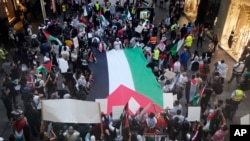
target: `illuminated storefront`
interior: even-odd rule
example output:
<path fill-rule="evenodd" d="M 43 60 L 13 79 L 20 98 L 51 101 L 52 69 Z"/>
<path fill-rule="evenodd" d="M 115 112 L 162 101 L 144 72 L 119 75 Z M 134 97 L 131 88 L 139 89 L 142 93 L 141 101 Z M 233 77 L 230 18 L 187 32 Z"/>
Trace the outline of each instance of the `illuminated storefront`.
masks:
<path fill-rule="evenodd" d="M 250 3 L 246 0 L 231 0 L 226 17 L 224 26 L 223 27 L 221 33 L 220 45 L 222 49 L 224 49 L 234 60 L 238 61 L 243 51 L 245 46 L 246 46 L 250 39 Z M 232 31 L 234 32 L 232 47 L 230 49 L 228 43 L 229 37 Z"/>
<path fill-rule="evenodd" d="M 2 15 L 4 15 L 8 18 L 8 22 L 11 23 L 15 20 L 16 20 L 17 16 L 16 12 L 17 12 L 19 1 L 20 0 L 0 0 L 0 4 L 3 5 L 0 7 L 4 9 L 0 11 L 5 13 L 0 14 Z"/>
<path fill-rule="evenodd" d="M 189 17 L 189 18 L 193 23 L 195 20 L 198 12 L 198 8 L 200 1 L 201 0 L 185 0 L 184 8 L 184 12 L 187 17 Z"/>

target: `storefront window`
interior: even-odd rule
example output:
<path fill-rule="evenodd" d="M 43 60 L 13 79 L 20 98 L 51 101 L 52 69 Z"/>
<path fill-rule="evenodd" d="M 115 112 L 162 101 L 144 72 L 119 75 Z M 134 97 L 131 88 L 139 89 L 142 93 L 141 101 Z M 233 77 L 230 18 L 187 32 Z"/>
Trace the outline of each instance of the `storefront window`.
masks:
<path fill-rule="evenodd" d="M 200 0 L 185 0 L 184 11 L 185 14 L 191 19 L 195 19 L 197 15 L 199 3 L 200 3 Z"/>
<path fill-rule="evenodd" d="M 235 1 L 230 5 L 229 9 L 225 25 L 224 25 L 222 37 L 220 43 L 221 47 L 235 60 L 238 61 L 241 56 L 245 46 L 246 46 L 250 38 L 250 32 L 249 19 L 247 18 L 249 15 L 246 11 L 246 10 L 250 10 L 250 7 L 246 5 L 236 1 Z M 229 37 L 232 31 L 234 32 L 232 45 L 230 49 L 229 45 Z"/>
<path fill-rule="evenodd" d="M 15 19 L 15 9 L 14 4 L 12 0 L 3 0 L 3 3 L 5 7 L 5 11 L 8 18 L 8 21 L 11 22 Z"/>

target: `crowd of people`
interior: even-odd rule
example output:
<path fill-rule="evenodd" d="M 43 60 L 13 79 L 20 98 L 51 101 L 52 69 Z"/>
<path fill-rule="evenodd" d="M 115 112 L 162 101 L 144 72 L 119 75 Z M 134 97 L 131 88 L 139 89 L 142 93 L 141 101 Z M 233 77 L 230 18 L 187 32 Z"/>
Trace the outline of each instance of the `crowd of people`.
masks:
<path fill-rule="evenodd" d="M 18 35 L 11 29 L 9 33 L 10 39 L 15 48 L 12 60 L 3 62 L 2 71 L 5 75 L 3 83 L 2 98 L 9 121 L 14 126 L 14 133 L 10 136 L 9 140 L 27 141 L 31 140 L 31 136 L 44 140 L 73 141 L 80 140 L 91 141 L 103 139 L 107 141 L 118 140 L 132 141 L 153 140 L 163 141 L 168 138 L 172 140 L 198 141 L 205 140 L 222 141 L 228 132 L 228 121 L 232 120 L 240 102 L 246 98 L 245 91 L 249 82 L 250 70 L 249 57 L 243 58 L 233 66 L 232 76 L 227 83 L 231 83 L 235 77 L 237 81 L 237 88 L 232 92 L 232 96 L 224 100 L 211 101 L 211 95 L 222 95 L 224 81 L 228 78 L 227 73 L 229 69 L 225 60 L 219 60 L 214 64 L 210 64 L 218 43 L 218 37 L 215 35 L 208 47 L 204 46 L 205 30 L 202 24 L 187 23 L 179 28 L 178 22 L 183 10 L 182 1 L 176 0 L 169 0 L 168 2 L 169 15 L 157 25 L 148 19 L 141 18 L 137 10 L 144 6 L 142 1 L 135 4 L 122 3 L 118 1 L 114 6 L 107 2 L 103 5 L 98 2 L 81 4 L 64 2 L 62 6 L 63 22 L 56 18 L 47 19 L 45 24 L 41 24 L 37 33 L 32 33 L 32 26 L 24 19 L 24 35 Z M 72 98 L 86 101 L 95 76 L 89 66 L 99 62 L 95 54 L 106 52 L 113 49 L 118 50 L 141 47 L 148 64 L 164 92 L 172 92 L 177 95 L 177 100 L 173 104 L 173 109 L 165 109 L 159 113 L 147 113 L 142 106 L 135 115 L 127 115 L 128 125 L 124 119 L 117 121 L 112 121 L 112 114 L 102 114 L 102 124 L 67 124 L 42 121 L 41 116 L 42 105 L 40 100 L 47 99 Z M 201 120 L 194 122 L 188 121 L 184 106 L 201 106 Z M 52 64 L 48 71 L 42 70 L 38 68 L 48 62 Z M 176 51 L 175 46 L 183 40 L 181 48 Z M 192 52 L 193 42 L 197 39 L 196 49 Z M 144 27 L 140 33 L 134 29 L 139 26 Z M 23 103 L 18 103 L 17 98 L 20 94 Z M 76 37 L 80 45 L 73 43 Z M 174 77 L 169 77 L 170 72 L 175 73 Z M 153 3 L 149 8 L 154 8 L 155 3 Z M 186 103 L 180 102 L 185 97 Z M 202 54 L 198 53 L 201 48 Z"/>

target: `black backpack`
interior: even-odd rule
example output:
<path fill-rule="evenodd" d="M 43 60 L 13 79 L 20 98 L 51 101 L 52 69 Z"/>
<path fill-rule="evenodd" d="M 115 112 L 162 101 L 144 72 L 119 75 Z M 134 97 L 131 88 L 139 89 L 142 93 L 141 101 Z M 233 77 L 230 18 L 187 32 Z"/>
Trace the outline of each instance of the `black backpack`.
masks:
<path fill-rule="evenodd" d="M 216 83 L 213 88 L 215 93 L 218 95 L 223 93 L 223 87 L 221 83 Z"/>
<path fill-rule="evenodd" d="M 200 62 L 197 61 L 193 62 L 191 67 L 191 71 L 198 71 L 199 69 L 199 63 Z"/>

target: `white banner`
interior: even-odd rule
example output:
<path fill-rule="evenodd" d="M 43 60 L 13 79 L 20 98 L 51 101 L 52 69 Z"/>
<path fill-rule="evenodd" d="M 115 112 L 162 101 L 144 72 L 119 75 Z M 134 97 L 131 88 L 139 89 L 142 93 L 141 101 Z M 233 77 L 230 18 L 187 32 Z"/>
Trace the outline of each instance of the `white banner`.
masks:
<path fill-rule="evenodd" d="M 174 99 L 173 94 L 174 93 L 163 93 L 163 109 L 169 108 L 170 109 L 174 108 L 173 107 L 174 100 L 172 99 Z"/>
<path fill-rule="evenodd" d="M 121 118 L 120 117 L 124 110 L 124 106 L 113 106 L 112 109 L 112 118 L 113 120 L 117 120 Z"/>
<path fill-rule="evenodd" d="M 201 107 L 199 106 L 197 107 L 193 106 L 189 106 L 188 109 L 188 118 L 187 116 L 188 121 L 200 121 L 201 111 Z"/>
<path fill-rule="evenodd" d="M 240 124 L 243 125 L 250 125 L 250 114 L 248 114 L 246 115 L 241 117 L 240 120 Z"/>
<path fill-rule="evenodd" d="M 63 123 L 100 123 L 101 120 L 100 113 L 99 103 L 95 102 L 86 101 L 70 99 L 57 99 L 55 100 L 42 100 L 42 119 L 46 121 L 49 121 Z"/>
<path fill-rule="evenodd" d="M 100 103 L 101 112 L 105 113 L 106 115 L 107 111 L 107 103 L 108 103 L 107 99 L 95 99 L 95 103 L 96 102 Z"/>

